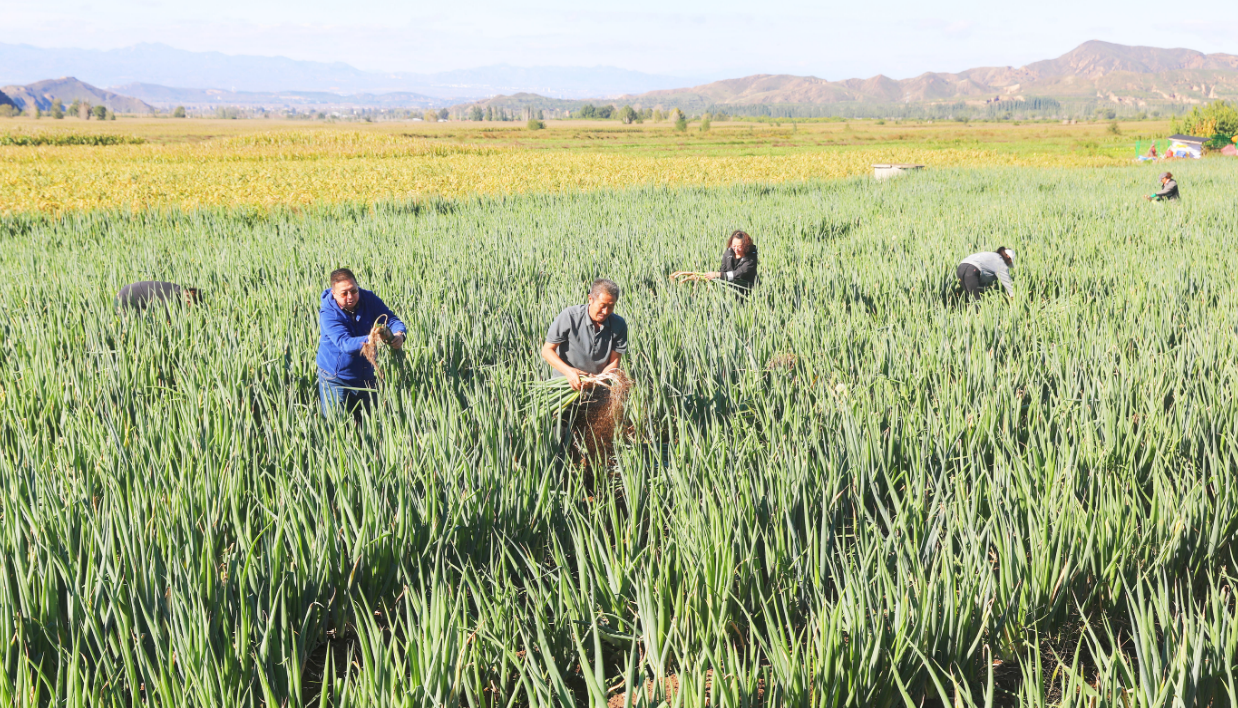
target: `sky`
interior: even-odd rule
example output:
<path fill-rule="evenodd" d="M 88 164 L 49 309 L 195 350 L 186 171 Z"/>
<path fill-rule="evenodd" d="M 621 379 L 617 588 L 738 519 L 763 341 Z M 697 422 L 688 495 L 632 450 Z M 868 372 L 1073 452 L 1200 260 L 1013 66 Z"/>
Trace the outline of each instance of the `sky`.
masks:
<path fill-rule="evenodd" d="M 1131 0 L 1125 3 L 1053 0 L 1033 4 L 950 0 L 889 0 L 879 3 L 784 0 L 631 0 L 603 3 L 558 0 L 470 0 L 466 2 L 371 0 L 238 0 L 2 0 L 0 15 L 6 41 L 45 47 L 109 49 L 156 41 L 186 50 L 289 57 L 295 59 L 343 62 L 372 71 L 432 72 L 505 63 L 520 66 L 611 66 L 673 76 L 715 79 L 759 73 L 791 73 L 835 80 L 884 74 L 898 80 L 929 71 L 957 71 L 977 66 L 1016 66 L 1061 55 L 1088 39 L 1238 54 L 1238 16 L 1229 0 L 1196 0 L 1179 16 L 1162 0 Z"/>

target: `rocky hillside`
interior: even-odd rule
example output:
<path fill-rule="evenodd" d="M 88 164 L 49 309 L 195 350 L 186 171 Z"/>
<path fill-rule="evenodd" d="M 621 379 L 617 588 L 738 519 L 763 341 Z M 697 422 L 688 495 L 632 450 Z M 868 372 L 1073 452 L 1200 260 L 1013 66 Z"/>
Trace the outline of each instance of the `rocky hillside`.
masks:
<path fill-rule="evenodd" d="M 857 102 L 885 103 L 1018 98 L 1030 95 L 1058 98 L 1102 98 L 1116 101 L 1154 99 L 1192 103 L 1217 98 L 1238 97 L 1238 56 L 1226 54 L 1205 54 L 1193 50 L 1127 46 L 1091 40 L 1060 57 L 1019 67 L 981 67 L 957 73 L 926 73 L 910 79 L 896 80 L 880 75 L 871 78 L 837 81 L 789 75 L 762 75 L 726 80 L 689 88 L 655 91 L 624 97 L 623 102 L 646 105 L 752 105 Z"/>
<path fill-rule="evenodd" d="M 114 93 L 91 85 L 72 77 L 64 77 L 57 79 L 44 80 L 24 86 L 6 86 L 0 89 L 5 94 L 22 110 L 28 110 L 31 103 L 43 111 L 50 110 L 53 101 L 59 99 L 67 106 L 75 100 L 87 102 L 93 105 L 102 105 L 116 113 L 142 114 L 154 112 L 155 108 L 138 99 Z"/>

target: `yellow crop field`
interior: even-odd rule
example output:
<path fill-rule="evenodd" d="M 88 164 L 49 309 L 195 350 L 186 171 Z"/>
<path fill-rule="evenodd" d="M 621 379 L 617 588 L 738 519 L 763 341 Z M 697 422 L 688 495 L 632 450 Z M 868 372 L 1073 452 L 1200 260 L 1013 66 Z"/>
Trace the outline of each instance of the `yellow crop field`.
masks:
<path fill-rule="evenodd" d="M 0 146 L 0 213 L 116 208 L 303 205 L 321 203 L 600 189 L 646 185 L 689 185 L 714 186 L 745 182 L 778 182 L 849 177 L 868 173 L 875 162 L 909 162 L 927 164 L 930 168 L 986 166 L 1087 167 L 1130 164 L 1108 153 L 1007 148 L 997 143 L 972 142 L 966 145 L 940 147 L 923 142 L 831 145 L 769 142 L 775 147 L 761 152 L 749 148 L 753 142 L 686 140 L 656 150 L 584 149 L 549 139 L 486 145 L 497 133 L 481 132 L 415 136 L 397 132 L 326 127 L 231 134 L 195 142 L 187 140 L 120 145 Z M 500 137 L 522 135 L 508 129 Z M 653 138 L 672 135 L 664 129 Z M 778 133 L 770 141 L 786 139 Z"/>

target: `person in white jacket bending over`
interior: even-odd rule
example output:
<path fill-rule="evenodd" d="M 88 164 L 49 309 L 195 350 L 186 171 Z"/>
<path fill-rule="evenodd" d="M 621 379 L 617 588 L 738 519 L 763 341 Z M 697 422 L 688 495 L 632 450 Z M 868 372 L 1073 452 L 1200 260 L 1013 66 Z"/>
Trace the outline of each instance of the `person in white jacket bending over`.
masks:
<path fill-rule="evenodd" d="M 983 290 L 1000 281 L 1009 296 L 1013 297 L 1014 293 L 1010 270 L 1014 264 L 1014 251 L 1005 247 L 1000 247 L 994 252 L 980 252 L 967 257 L 957 266 L 957 275 L 969 300 L 977 300 Z"/>

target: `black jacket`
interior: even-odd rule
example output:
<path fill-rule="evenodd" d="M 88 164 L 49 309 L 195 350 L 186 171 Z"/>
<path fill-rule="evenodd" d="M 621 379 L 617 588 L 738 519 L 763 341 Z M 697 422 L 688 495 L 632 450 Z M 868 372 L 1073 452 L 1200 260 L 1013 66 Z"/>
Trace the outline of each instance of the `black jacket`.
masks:
<path fill-rule="evenodd" d="M 1174 200 L 1179 198 L 1178 186 L 1175 180 L 1171 179 L 1164 183 L 1161 190 L 1155 193 L 1155 196 L 1161 199 L 1165 199 Z"/>
<path fill-rule="evenodd" d="M 169 301 L 183 301 L 183 289 L 177 284 L 159 281 L 143 281 L 124 286 L 118 293 L 115 299 L 116 306 L 144 309 L 151 304 L 165 304 Z"/>
<path fill-rule="evenodd" d="M 727 248 L 723 255 L 720 271 L 722 279 L 746 290 L 754 286 L 757 281 L 758 255 L 756 246 L 754 244 L 742 259 L 736 259 L 733 249 Z"/>

